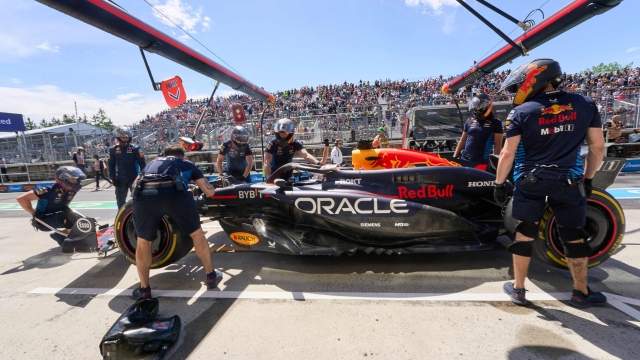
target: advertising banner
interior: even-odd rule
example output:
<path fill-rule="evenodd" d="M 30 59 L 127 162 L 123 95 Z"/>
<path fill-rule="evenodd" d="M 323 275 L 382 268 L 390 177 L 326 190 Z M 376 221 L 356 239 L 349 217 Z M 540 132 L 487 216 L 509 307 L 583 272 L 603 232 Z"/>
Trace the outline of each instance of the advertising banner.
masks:
<path fill-rule="evenodd" d="M 23 117 L 23 115 L 21 114 L 6 113 L 0 112 L 0 132 L 25 131 L 25 127 Z"/>

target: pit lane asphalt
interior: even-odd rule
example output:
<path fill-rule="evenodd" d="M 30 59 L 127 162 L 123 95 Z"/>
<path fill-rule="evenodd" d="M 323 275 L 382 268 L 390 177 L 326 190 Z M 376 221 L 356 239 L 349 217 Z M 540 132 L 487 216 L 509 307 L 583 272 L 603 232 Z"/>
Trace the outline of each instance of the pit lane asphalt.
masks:
<path fill-rule="evenodd" d="M 625 212 L 627 236 L 613 258 L 588 272 L 591 289 L 608 292 L 611 305 L 582 311 L 571 308 L 565 303 L 572 286 L 567 273 L 533 260 L 527 284 L 529 299 L 535 299 L 532 306 L 524 308 L 511 304 L 502 292 L 502 283 L 512 279 L 511 256 L 503 249 L 470 253 L 412 255 L 364 255 L 333 257 L 300 257 L 249 252 L 212 253 L 213 265 L 225 272 L 220 291 L 204 292 L 204 272 L 195 254 L 191 253 L 174 265 L 150 272 L 154 294 L 160 294 L 160 316 L 180 315 L 184 324 L 178 343 L 171 349 L 168 358 L 212 359 L 354 359 L 359 358 L 410 359 L 431 358 L 524 359 L 553 358 L 640 359 L 640 231 L 640 207 L 637 200 L 620 200 Z M 46 233 L 34 232 L 28 222 L 29 216 L 21 211 L 0 211 L 0 307 L 4 326 L 0 327 L 0 359 L 100 359 L 98 345 L 103 335 L 123 311 L 134 302 L 127 296 L 138 283 L 136 270 L 117 252 L 104 259 L 91 255 L 61 256 L 59 249 Z M 92 192 L 83 189 L 74 201 L 114 201 L 113 191 Z M 83 214 L 111 224 L 117 210 L 81 210 Z M 204 225 L 210 243 L 215 247 L 225 236 L 215 222 Z M 612 187 L 638 187 L 640 176 L 624 174 Z M 0 204 L 14 203 L 17 194 L 0 194 Z"/>

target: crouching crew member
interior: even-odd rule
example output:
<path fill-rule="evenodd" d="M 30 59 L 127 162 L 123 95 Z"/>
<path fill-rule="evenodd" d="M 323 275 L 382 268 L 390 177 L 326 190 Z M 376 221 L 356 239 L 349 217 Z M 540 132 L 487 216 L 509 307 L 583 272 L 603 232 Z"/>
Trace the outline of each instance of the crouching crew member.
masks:
<path fill-rule="evenodd" d="M 69 166 L 62 166 L 55 171 L 54 176 L 56 183 L 48 186 L 39 188 L 25 193 L 18 197 L 17 201 L 24 210 L 33 215 L 31 223 L 37 230 L 44 231 L 49 231 L 53 228 L 58 229 L 67 234 L 76 222 L 82 216 L 70 209 L 69 206 L 75 195 L 82 188 L 81 181 L 87 178 L 80 168 Z M 54 231 L 49 234 L 59 245 L 62 245 L 67 236 Z M 37 201 L 36 208 L 32 208 L 32 201 Z M 48 227 L 43 224 L 50 225 Z"/>
<path fill-rule="evenodd" d="M 554 210 L 560 238 L 564 245 L 564 253 L 573 278 L 574 288 L 570 305 L 581 308 L 606 305 L 607 299 L 602 293 L 592 291 L 587 285 L 587 274 L 588 258 L 593 251 L 585 241 L 587 234 L 585 230 L 587 199 L 592 191 L 592 179 L 601 163 L 604 153 L 604 142 L 598 109 L 592 99 L 578 94 L 569 94 L 557 89 L 564 78 L 559 63 L 550 59 L 537 59 L 516 69 L 503 83 L 502 89 L 514 96 L 513 103 L 515 107 L 507 117 L 506 141 L 501 153 L 496 176 L 494 196 L 498 203 L 504 204 L 507 200 L 504 184 L 515 157 L 513 207 L 513 216 L 517 221 L 515 242 L 507 248 L 513 255 L 515 281 L 505 283 L 504 290 L 515 304 L 527 305 L 525 294 L 525 280 L 533 249 L 533 240 L 538 236 L 538 222 L 542 215 L 546 200 Z M 587 165 L 584 171 L 579 149 L 585 139 L 588 145 Z M 560 117 L 565 121 L 557 121 Z"/>
<path fill-rule="evenodd" d="M 133 202 L 133 214 L 134 224 L 137 235 L 136 264 L 141 286 L 133 291 L 134 298 L 151 298 L 151 292 L 149 282 L 149 275 L 152 258 L 152 242 L 157 238 L 157 230 L 161 223 L 162 218 L 166 215 L 175 221 L 183 234 L 189 234 L 193 240 L 195 251 L 206 271 L 206 284 L 208 289 L 213 289 L 217 287 L 222 278 L 222 272 L 212 269 L 211 254 L 210 249 L 200 224 L 200 217 L 194 200 L 188 189 L 188 184 L 192 179 L 207 197 L 214 196 L 214 189 L 205 179 L 201 171 L 190 161 L 184 159 L 185 153 L 183 148 L 179 145 L 171 145 L 164 148 L 164 157 L 158 157 L 149 163 L 137 179 L 132 192 Z"/>
<path fill-rule="evenodd" d="M 216 164 L 220 176 L 224 175 L 224 169 L 222 165 L 223 160 L 226 156 L 226 171 L 228 175 L 232 176 L 237 180 L 250 183 L 250 172 L 253 165 L 253 156 L 251 148 L 248 143 L 249 137 L 248 131 L 243 126 L 237 126 L 232 130 L 231 139 L 226 141 L 221 145 Z"/>
<path fill-rule="evenodd" d="M 132 134 L 130 130 L 126 127 L 120 127 L 115 130 L 115 135 L 119 143 L 108 149 L 108 170 L 111 181 L 115 187 L 117 205 L 119 210 L 125 204 L 128 191 L 130 190 L 133 182 L 139 173 L 146 165 L 144 156 L 139 147 L 131 144 Z"/>
<path fill-rule="evenodd" d="M 267 146 L 264 155 L 264 173 L 266 178 L 269 178 L 271 174 L 285 164 L 291 163 L 296 152 L 298 152 L 306 162 L 317 165 L 326 163 L 329 147 L 328 139 L 325 139 L 325 148 L 322 161 L 318 161 L 314 156 L 308 153 L 301 142 L 294 138 L 294 123 L 289 119 L 284 118 L 277 121 L 274 125 L 275 138 L 270 141 Z M 280 179 L 289 180 L 293 174 L 293 169 L 281 174 Z"/>
<path fill-rule="evenodd" d="M 469 103 L 469 110 L 473 116 L 465 122 L 462 135 L 458 143 L 454 153 L 454 158 L 460 157 L 465 160 L 482 163 L 486 163 L 492 152 L 496 155 L 500 154 L 502 146 L 503 131 L 501 121 L 496 119 L 492 111 L 492 101 L 488 95 L 481 94 L 474 97 Z"/>

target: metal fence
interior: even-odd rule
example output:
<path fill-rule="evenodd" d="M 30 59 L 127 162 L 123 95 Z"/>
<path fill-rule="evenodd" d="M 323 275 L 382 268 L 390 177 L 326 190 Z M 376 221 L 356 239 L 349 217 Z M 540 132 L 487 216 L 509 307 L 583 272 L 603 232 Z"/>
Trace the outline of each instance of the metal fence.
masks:
<path fill-rule="evenodd" d="M 257 147 L 273 138 L 273 125 L 276 120 L 285 117 L 290 118 L 296 125 L 296 137 L 307 145 L 319 144 L 326 138 L 332 142 L 337 138 L 348 142 L 375 138 L 378 127 L 385 126 L 389 138 L 393 140 L 401 139 L 405 114 L 409 104 L 413 106 L 432 106 L 452 104 L 454 99 L 433 96 L 425 100 L 410 94 L 403 94 L 400 101 L 393 101 L 383 104 L 354 105 L 345 107 L 317 108 L 294 111 L 280 110 L 266 113 L 262 129 L 260 129 L 260 113 L 248 113 L 246 126 L 250 134 L 252 146 Z M 102 131 L 83 135 L 71 133 L 43 133 L 31 135 L 20 134 L 16 137 L 0 139 L 0 152 L 8 163 L 20 163 L 55 162 L 70 160 L 77 146 L 83 146 L 88 157 L 98 154 L 101 158 L 106 157 L 108 147 L 113 145 L 114 139 L 112 132 Z M 203 106 L 200 102 L 194 102 L 180 109 L 172 109 L 164 111 L 161 116 L 147 119 L 132 126 L 133 143 L 140 145 L 145 153 L 158 153 L 164 146 L 177 143 L 180 136 L 191 136 Z M 569 90 L 592 97 L 599 106 L 603 122 L 610 121 L 614 115 L 619 115 L 626 128 L 640 128 L 640 87 L 635 87 L 588 90 Z M 196 137 L 200 141 L 204 142 L 204 151 L 216 151 L 222 142 L 230 138 L 230 132 L 235 125 L 230 117 L 206 117 Z M 510 100 L 508 96 L 495 96 L 493 101 Z M 456 99 L 459 103 L 465 103 L 468 97 Z"/>

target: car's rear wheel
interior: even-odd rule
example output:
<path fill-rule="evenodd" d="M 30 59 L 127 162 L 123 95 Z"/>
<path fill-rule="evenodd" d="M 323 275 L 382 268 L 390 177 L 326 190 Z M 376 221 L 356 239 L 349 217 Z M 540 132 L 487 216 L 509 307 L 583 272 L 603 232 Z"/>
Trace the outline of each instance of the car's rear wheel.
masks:
<path fill-rule="evenodd" d="M 177 224 L 165 215 L 157 231 L 157 236 L 152 245 L 152 261 L 151 268 L 154 269 L 164 267 L 171 264 L 185 256 L 190 252 L 193 247 L 193 242 L 190 236 L 182 234 Z M 116 217 L 114 225 L 114 235 L 115 241 L 120 251 L 131 264 L 136 264 L 135 257 L 135 253 L 137 246 L 137 238 L 133 221 L 132 201 L 128 201 L 119 211 Z"/>
<path fill-rule="evenodd" d="M 586 240 L 592 249 L 589 259 L 589 267 L 594 267 L 605 261 L 616 251 L 623 239 L 625 230 L 625 220 L 623 211 L 618 202 L 606 191 L 599 189 L 594 189 L 587 205 L 587 220 L 584 228 L 588 234 Z M 568 269 L 565 257 L 563 244 L 558 233 L 558 228 L 552 208 L 547 205 L 539 224 L 539 236 L 534 243 L 534 256 L 540 260 L 556 268 Z"/>

